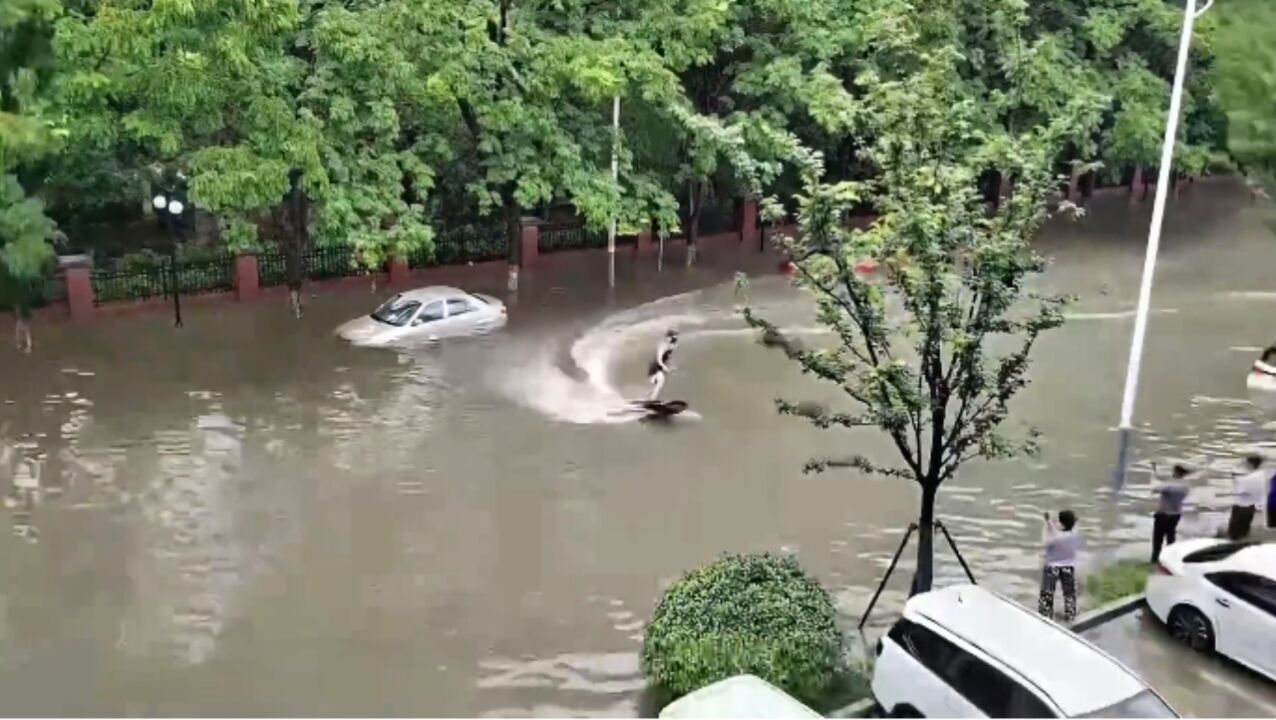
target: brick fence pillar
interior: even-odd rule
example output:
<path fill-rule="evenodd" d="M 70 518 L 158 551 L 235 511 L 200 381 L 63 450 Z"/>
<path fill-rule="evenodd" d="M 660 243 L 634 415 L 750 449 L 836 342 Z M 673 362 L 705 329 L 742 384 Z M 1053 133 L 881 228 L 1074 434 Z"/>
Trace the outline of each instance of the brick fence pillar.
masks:
<path fill-rule="evenodd" d="M 397 284 L 407 282 L 410 278 L 410 266 L 407 259 L 399 257 L 392 257 L 388 264 L 389 284 Z"/>
<path fill-rule="evenodd" d="M 521 225 L 520 236 L 520 266 L 525 268 L 534 265 L 537 261 L 539 254 L 539 229 L 540 219 L 533 217 L 523 217 L 520 221 Z"/>
<path fill-rule="evenodd" d="M 758 216 L 758 207 L 755 199 L 747 197 L 742 200 L 740 207 L 740 240 L 745 249 L 749 251 L 760 251 L 764 249 L 761 242 L 762 238 L 759 231 Z"/>
<path fill-rule="evenodd" d="M 92 283 L 92 261 L 87 257 L 62 260 L 63 278 L 65 285 L 67 307 L 71 320 L 91 320 L 96 315 L 96 308 Z"/>
<path fill-rule="evenodd" d="M 234 277 L 236 300 L 241 302 L 254 299 L 260 294 L 260 287 L 258 257 L 254 254 L 240 254 L 235 257 L 234 266 Z"/>

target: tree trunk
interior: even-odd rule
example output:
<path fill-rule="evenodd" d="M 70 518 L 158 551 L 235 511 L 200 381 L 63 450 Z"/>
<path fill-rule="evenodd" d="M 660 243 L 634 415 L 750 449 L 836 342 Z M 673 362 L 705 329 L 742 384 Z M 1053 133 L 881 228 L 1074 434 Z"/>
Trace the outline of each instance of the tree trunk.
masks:
<path fill-rule="evenodd" d="M 24 354 L 28 354 L 33 350 L 33 345 L 29 320 L 29 311 L 24 303 L 20 302 L 14 309 L 14 340 L 17 351 Z"/>
<path fill-rule="evenodd" d="M 1139 186 L 1144 185 L 1144 169 L 1142 165 L 1135 165 L 1131 181 L 1129 196 L 1132 201 Z"/>
<path fill-rule="evenodd" d="M 508 271 L 507 288 L 510 293 L 518 292 L 521 261 L 521 221 L 520 207 L 514 198 L 512 189 L 508 189 L 502 192 L 504 221 L 506 225 L 507 241 Z"/>
<path fill-rule="evenodd" d="M 1069 180 L 1068 193 L 1067 200 L 1074 203 L 1079 199 L 1078 195 L 1079 185 L 1081 180 L 1082 172 L 1081 166 L 1079 161 L 1074 161 L 1072 167 Z"/>
<path fill-rule="evenodd" d="M 918 532 L 918 550 L 916 568 L 910 596 L 930 591 L 933 583 L 933 559 L 934 509 L 937 492 L 937 486 L 931 485 L 924 485 L 922 490 L 921 509 Z"/>
<path fill-rule="evenodd" d="M 303 254 L 308 242 L 308 209 L 306 199 L 301 185 L 302 173 L 298 170 L 290 171 L 289 214 L 291 227 L 285 245 L 285 265 L 290 301 L 290 306 L 295 317 L 300 318 L 303 312 L 302 297 L 302 288 L 304 277 Z"/>
<path fill-rule="evenodd" d="M 685 233 L 687 244 L 687 251 L 686 262 L 687 266 L 691 266 L 695 263 L 696 259 L 699 236 L 700 219 L 702 214 L 703 184 L 700 180 L 693 180 L 689 182 L 688 197 L 688 215 Z"/>

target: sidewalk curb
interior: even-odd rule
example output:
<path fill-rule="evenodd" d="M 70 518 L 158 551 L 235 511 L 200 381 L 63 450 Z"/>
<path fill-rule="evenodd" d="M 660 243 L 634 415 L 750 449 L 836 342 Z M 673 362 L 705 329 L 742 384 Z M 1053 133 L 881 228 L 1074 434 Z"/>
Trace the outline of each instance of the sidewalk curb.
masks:
<path fill-rule="evenodd" d="M 1145 602 L 1144 594 L 1140 593 L 1122 598 L 1083 614 L 1068 627 L 1073 633 L 1082 633 L 1141 608 Z"/>
<path fill-rule="evenodd" d="M 876 701 L 871 697 L 862 699 L 850 704 L 832 711 L 826 716 L 832 718 L 857 718 L 864 717 L 867 712 L 872 708 Z"/>

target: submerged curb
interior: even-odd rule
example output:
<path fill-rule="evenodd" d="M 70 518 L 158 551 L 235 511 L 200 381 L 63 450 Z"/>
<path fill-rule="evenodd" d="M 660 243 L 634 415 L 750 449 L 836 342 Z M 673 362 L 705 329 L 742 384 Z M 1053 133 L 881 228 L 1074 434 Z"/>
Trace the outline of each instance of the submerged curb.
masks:
<path fill-rule="evenodd" d="M 1087 631 L 1138 609 L 1144 605 L 1145 596 L 1141 593 L 1124 597 L 1081 615 L 1072 623 L 1069 629 L 1077 634 Z"/>

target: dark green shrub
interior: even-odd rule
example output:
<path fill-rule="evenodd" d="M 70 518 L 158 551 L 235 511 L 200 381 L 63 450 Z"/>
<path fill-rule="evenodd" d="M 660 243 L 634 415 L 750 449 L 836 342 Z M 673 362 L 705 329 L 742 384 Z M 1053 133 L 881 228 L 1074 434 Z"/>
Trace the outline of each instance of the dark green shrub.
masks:
<path fill-rule="evenodd" d="M 846 682 L 847 670 L 844 656 L 844 636 L 835 624 L 836 611 L 827 592 L 815 580 L 805 574 L 794 558 L 768 555 L 728 556 L 691 572 L 671 586 L 661 600 L 645 633 L 641 666 L 649 684 L 667 690 L 675 698 L 722 679 L 746 672 L 762 678 L 819 710 L 831 692 Z"/>

